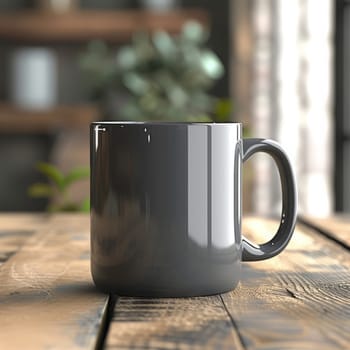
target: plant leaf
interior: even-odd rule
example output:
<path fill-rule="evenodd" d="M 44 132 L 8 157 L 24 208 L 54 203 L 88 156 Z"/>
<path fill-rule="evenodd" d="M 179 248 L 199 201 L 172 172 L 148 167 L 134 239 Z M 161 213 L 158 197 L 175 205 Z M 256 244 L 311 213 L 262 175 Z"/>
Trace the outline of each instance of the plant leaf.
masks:
<path fill-rule="evenodd" d="M 191 20 L 186 23 L 185 24 L 182 29 L 182 36 L 184 39 L 194 43 L 195 44 L 200 44 L 205 42 L 208 38 L 208 33 L 206 29 L 198 22 L 193 20 Z"/>
<path fill-rule="evenodd" d="M 208 50 L 203 50 L 200 63 L 201 67 L 206 74 L 212 79 L 217 79 L 221 77 L 224 73 L 224 67 L 217 55 L 213 52 Z"/>
<path fill-rule="evenodd" d="M 73 169 L 64 177 L 63 182 L 65 188 L 70 185 L 74 182 L 88 178 L 89 178 L 90 174 L 90 169 L 86 167 L 78 167 L 80 168 L 75 168 Z"/>
<path fill-rule="evenodd" d="M 37 168 L 42 174 L 46 175 L 48 179 L 52 181 L 58 187 L 60 191 L 63 191 L 65 187 L 64 184 L 64 176 L 54 165 L 47 163 L 41 162 L 37 164 Z"/>
<path fill-rule="evenodd" d="M 218 122 L 222 122 L 229 121 L 231 116 L 232 108 L 232 104 L 230 100 L 231 99 L 227 99 L 221 98 L 223 99 L 218 99 L 216 103 L 214 112 L 215 120 Z"/>
<path fill-rule="evenodd" d="M 124 46 L 126 47 L 121 47 L 116 56 L 116 62 L 121 70 L 128 70 L 132 69 L 136 66 L 138 58 L 137 57 L 132 47 L 128 46 Z"/>
<path fill-rule="evenodd" d="M 76 212 L 80 210 L 79 206 L 75 203 L 68 202 L 60 205 L 51 205 L 48 209 L 49 212 Z"/>
<path fill-rule="evenodd" d="M 155 32 L 152 38 L 153 43 L 159 54 L 165 58 L 168 58 L 173 57 L 176 51 L 176 48 L 174 44 L 173 40 L 169 34 L 163 31 L 157 31 L 159 32 Z"/>
<path fill-rule="evenodd" d="M 42 183 L 35 183 L 28 188 L 28 195 L 32 197 L 38 197 L 36 198 L 45 197 L 51 197 L 54 193 L 53 187 L 48 184 Z"/>
<path fill-rule="evenodd" d="M 124 84 L 133 94 L 137 95 L 141 95 L 145 94 L 145 93 L 149 87 L 149 86 L 148 82 L 144 79 L 143 79 L 141 75 L 131 72 L 124 75 L 123 80 Z"/>
<path fill-rule="evenodd" d="M 86 198 L 82 203 L 80 207 L 80 211 L 83 212 L 89 212 L 90 210 L 90 198 Z"/>

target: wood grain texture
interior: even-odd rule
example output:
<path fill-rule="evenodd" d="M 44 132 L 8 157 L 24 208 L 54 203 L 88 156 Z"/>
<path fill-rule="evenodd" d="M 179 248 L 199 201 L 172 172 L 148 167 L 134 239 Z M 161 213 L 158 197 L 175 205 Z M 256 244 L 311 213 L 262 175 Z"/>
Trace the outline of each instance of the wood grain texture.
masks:
<path fill-rule="evenodd" d="M 349 249 L 350 249 L 350 215 L 342 215 L 338 214 L 328 218 L 322 218 L 322 219 L 311 217 L 302 217 L 303 223 L 317 230 L 319 230 L 325 235 L 339 242 Z"/>
<path fill-rule="evenodd" d="M 222 348 L 265 349 L 348 349 L 350 342 L 350 255 L 345 249 L 314 231 L 298 225 L 295 235 L 286 251 L 274 258 L 263 262 L 242 263 L 242 281 L 236 290 L 222 295 L 202 298 L 172 299 L 121 298 L 115 309 L 115 313 L 107 339 L 107 349 L 182 349 L 197 348 L 218 349 Z M 266 233 L 275 231 L 277 222 L 250 218 L 244 221 L 244 230 L 252 241 L 266 241 Z"/>
<path fill-rule="evenodd" d="M 26 241 L 34 232 L 30 230 L 0 230 L 0 266 L 10 258 L 14 254 L 15 254 Z"/>
<path fill-rule="evenodd" d="M 219 296 L 177 299 L 121 298 L 118 302 L 106 341 L 106 349 L 317 349 L 348 349 L 350 342 L 350 253 L 340 245 L 315 231 L 300 224 L 289 246 L 281 255 L 263 262 L 243 263 L 241 284 L 234 291 Z M 89 348 L 94 347 L 108 297 L 98 293 L 92 285 L 89 269 L 89 216 L 0 215 L 0 232 L 29 232 L 25 244 L 0 267 L 0 348 L 12 349 L 75 348 Z M 244 221 L 244 231 L 249 239 L 260 242 L 266 241 L 266 233 L 274 231 L 278 223 L 272 221 L 250 218 Z"/>
<path fill-rule="evenodd" d="M 344 248 L 311 230 L 299 225 L 290 244 L 282 254 L 272 259 L 261 262 L 251 263 L 243 263 L 241 284 L 232 292 L 222 295 L 225 304 L 238 328 L 245 348 L 250 349 L 348 349 L 350 342 L 350 255 Z M 249 239 L 262 242 L 266 232 L 273 232 L 277 226 L 275 222 L 251 218 L 244 221 L 244 229 Z"/>
<path fill-rule="evenodd" d="M 0 231 L 13 230 L 11 231 L 22 230 L 37 231 L 47 224 L 45 220 L 48 220 L 50 216 L 44 213 L 40 214 L 18 213 L 0 213 Z"/>
<path fill-rule="evenodd" d="M 208 16 L 205 11 L 198 9 L 186 9 L 163 13 L 159 13 L 148 11 L 132 10 L 116 11 L 100 11 L 96 10 L 72 11 L 65 14 L 45 13 L 46 12 L 32 11 L 0 14 L 0 38 L 4 40 L 26 42 L 47 42 L 49 43 L 60 42 L 72 43 L 77 42 L 84 42 L 96 39 L 100 39 L 112 42 L 122 42 L 130 39 L 135 31 L 144 31 L 165 30 L 171 33 L 176 33 L 180 32 L 182 26 L 188 19 L 194 19 L 205 24 L 208 22 Z"/>
<path fill-rule="evenodd" d="M 29 237 L 42 226 L 45 222 L 45 215 L 39 214 L 0 214 L 0 266 L 19 250 Z"/>
<path fill-rule="evenodd" d="M 159 299 L 141 298 L 131 298 L 121 297 L 115 308 L 115 314 L 110 327 L 106 343 L 106 349 L 243 349 L 240 340 L 224 307 L 220 295 L 211 297 L 191 298 L 170 298 Z"/>
<path fill-rule="evenodd" d="M 31 236 L 17 253 L 0 267 L 0 347 L 6 349 L 73 349 L 92 348 L 96 341 L 107 300 L 107 296 L 97 292 L 90 277 L 89 244 L 89 217 L 85 215 L 57 215 L 50 217 L 26 217 L 30 223 L 30 218 L 38 221 L 38 231 Z M 0 219 L 0 229 L 4 230 L 10 227 L 23 227 L 23 222 L 19 219 L 15 223 L 16 216 L 9 217 L 2 215 Z"/>

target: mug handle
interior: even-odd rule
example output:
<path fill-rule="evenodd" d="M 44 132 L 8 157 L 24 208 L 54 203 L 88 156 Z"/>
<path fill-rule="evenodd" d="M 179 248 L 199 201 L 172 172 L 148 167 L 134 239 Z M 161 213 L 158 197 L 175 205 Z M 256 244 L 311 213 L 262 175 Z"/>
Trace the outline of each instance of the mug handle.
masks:
<path fill-rule="evenodd" d="M 271 240 L 266 243 L 259 245 L 254 244 L 245 238 L 242 239 L 242 261 L 257 261 L 270 258 L 280 253 L 287 245 L 293 233 L 296 222 L 297 210 L 297 195 L 295 178 L 293 172 L 290 162 L 285 152 L 277 142 L 267 139 L 262 139 L 252 138 L 243 140 L 243 162 L 247 160 L 254 154 L 258 152 L 263 152 L 268 154 L 275 160 L 279 172 L 282 189 L 282 212 L 280 224 L 277 232 Z"/>

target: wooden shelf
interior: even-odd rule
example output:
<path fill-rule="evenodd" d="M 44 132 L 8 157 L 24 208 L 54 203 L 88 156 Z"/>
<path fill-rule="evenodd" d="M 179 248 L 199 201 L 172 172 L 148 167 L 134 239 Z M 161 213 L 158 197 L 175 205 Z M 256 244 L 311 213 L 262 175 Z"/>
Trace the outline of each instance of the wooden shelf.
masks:
<path fill-rule="evenodd" d="M 95 106 L 91 105 L 58 106 L 54 108 L 46 110 L 36 110 L 38 111 L 22 109 L 5 103 L 0 103 L 0 133 L 9 133 L 13 134 L 28 133 L 40 133 L 55 132 L 59 130 L 88 127 L 89 123 L 98 120 L 99 116 L 98 110 Z"/>
<path fill-rule="evenodd" d="M 64 14 L 58 14 L 35 11 L 28 11 L 0 13 L 0 39 L 11 42 L 15 41 L 27 43 L 68 43 L 85 42 L 94 39 L 102 39 L 109 42 L 122 42 L 129 39 L 135 31 L 152 31 L 162 29 L 172 33 L 176 33 L 180 31 L 183 24 L 190 19 L 194 19 L 206 25 L 208 24 L 208 16 L 205 11 L 198 9 L 188 9 L 161 13 L 149 12 L 141 10 L 113 11 L 74 11 Z"/>

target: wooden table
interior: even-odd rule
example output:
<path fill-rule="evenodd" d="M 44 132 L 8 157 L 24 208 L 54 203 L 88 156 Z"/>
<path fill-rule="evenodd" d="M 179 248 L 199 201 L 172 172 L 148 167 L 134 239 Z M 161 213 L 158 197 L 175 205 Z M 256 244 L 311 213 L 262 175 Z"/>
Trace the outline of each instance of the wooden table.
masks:
<path fill-rule="evenodd" d="M 243 264 L 241 284 L 234 291 L 217 296 L 180 299 L 120 298 L 99 293 L 93 285 L 89 270 L 89 217 L 80 215 L 47 215 L 1 214 L 0 219 L 0 349 L 84 349 L 88 348 L 125 349 L 331 349 L 350 349 L 350 218 L 336 217 L 325 220 L 303 218 L 297 226 L 295 235 L 287 249 L 280 255 L 264 262 Z M 248 238 L 263 242 L 266 238 L 266 233 L 276 228 L 276 221 L 254 218 L 244 218 L 244 230 Z"/>

